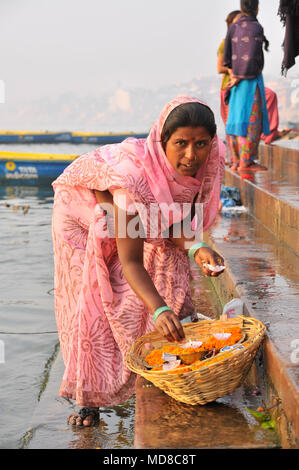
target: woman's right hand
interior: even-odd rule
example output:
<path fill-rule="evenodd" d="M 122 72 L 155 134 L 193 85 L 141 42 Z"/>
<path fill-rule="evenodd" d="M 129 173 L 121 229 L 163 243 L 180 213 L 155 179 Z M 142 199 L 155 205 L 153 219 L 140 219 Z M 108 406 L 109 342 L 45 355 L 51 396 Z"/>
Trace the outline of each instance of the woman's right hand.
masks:
<path fill-rule="evenodd" d="M 229 90 L 235 86 L 237 86 L 241 80 L 238 78 L 233 76 L 232 78 L 231 76 L 225 88 L 227 90 Z"/>
<path fill-rule="evenodd" d="M 164 336 L 170 343 L 176 341 L 178 342 L 182 341 L 185 337 L 184 331 L 182 326 L 179 320 L 177 315 L 171 310 L 167 310 L 158 316 L 155 324 L 156 328 L 160 334 Z"/>

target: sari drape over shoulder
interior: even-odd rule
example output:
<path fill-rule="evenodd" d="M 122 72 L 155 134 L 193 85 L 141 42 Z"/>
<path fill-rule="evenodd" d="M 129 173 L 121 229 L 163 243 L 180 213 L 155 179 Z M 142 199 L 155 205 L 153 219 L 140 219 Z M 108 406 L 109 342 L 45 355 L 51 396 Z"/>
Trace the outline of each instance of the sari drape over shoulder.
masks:
<path fill-rule="evenodd" d="M 161 144 L 161 131 L 168 114 L 178 105 L 199 99 L 181 95 L 167 105 L 162 112 L 158 121 L 152 128 L 147 139 L 136 139 L 130 138 L 119 144 L 104 146 L 82 156 L 69 165 L 53 184 L 55 192 L 52 227 L 55 269 L 55 312 L 65 369 L 59 395 L 76 400 L 77 404 L 83 406 L 106 406 L 121 403 L 134 393 L 136 376 L 125 367 L 125 356 L 135 339 L 154 329 L 152 315 L 134 292 L 124 277 L 117 251 L 116 242 L 110 231 L 113 222 L 96 200 L 93 190 L 113 192 L 121 189 L 134 204 L 143 224 L 149 228 L 151 213 L 149 209 L 151 203 L 157 206 L 158 228 L 155 238 L 146 230 L 144 248 L 144 265 L 160 295 L 181 319 L 194 312 L 189 285 L 189 262 L 186 253 L 162 235 L 164 230 L 174 223 L 182 220 L 182 213 L 179 209 L 180 204 L 193 202 L 195 197 L 203 204 L 203 230 L 207 229 L 213 222 L 217 214 L 221 182 L 224 169 L 224 145 L 216 136 L 213 140 L 210 154 L 205 164 L 194 178 L 181 176 L 169 164 Z M 170 218 L 167 207 L 172 205 L 174 209 Z"/>

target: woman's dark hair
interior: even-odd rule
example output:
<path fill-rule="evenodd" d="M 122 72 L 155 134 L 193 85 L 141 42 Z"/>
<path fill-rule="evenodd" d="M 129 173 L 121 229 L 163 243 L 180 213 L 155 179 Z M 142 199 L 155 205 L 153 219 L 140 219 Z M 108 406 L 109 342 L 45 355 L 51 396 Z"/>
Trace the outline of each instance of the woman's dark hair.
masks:
<path fill-rule="evenodd" d="M 241 13 L 241 11 L 240 10 L 237 10 L 230 12 L 227 17 L 226 20 L 227 25 L 230 26 L 232 23 L 234 19 L 237 15 Z"/>
<path fill-rule="evenodd" d="M 213 139 L 217 131 L 214 115 L 210 108 L 200 103 L 194 102 L 189 102 L 180 105 L 171 111 L 164 124 L 161 135 L 161 141 L 164 151 L 168 141 L 173 133 L 180 127 L 197 127 L 201 126 L 205 128 Z"/>
<path fill-rule="evenodd" d="M 254 17 L 256 17 L 256 10 L 258 9 L 259 5 L 259 0 L 240 0 L 240 7 L 242 12 L 245 13 L 246 13 Z M 263 39 L 264 47 L 267 52 L 269 49 L 269 44 L 270 44 L 267 38 L 264 35 Z"/>
<path fill-rule="evenodd" d="M 249 14 L 253 16 L 257 16 L 255 14 L 257 9 L 258 9 L 259 4 L 259 0 L 240 0 L 240 7 L 242 11 L 243 12 Z"/>

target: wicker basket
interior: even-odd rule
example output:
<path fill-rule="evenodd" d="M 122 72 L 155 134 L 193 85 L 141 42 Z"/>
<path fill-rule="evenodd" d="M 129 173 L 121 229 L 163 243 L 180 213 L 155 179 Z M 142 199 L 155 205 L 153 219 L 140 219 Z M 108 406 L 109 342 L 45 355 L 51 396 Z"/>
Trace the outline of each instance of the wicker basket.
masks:
<path fill-rule="evenodd" d="M 239 316 L 232 319 L 224 320 L 207 320 L 183 325 L 185 335 L 187 340 L 199 340 L 204 341 L 212 333 L 221 332 L 221 328 L 237 326 L 242 329 L 242 333 L 246 335 L 246 348 L 234 351 L 232 355 L 216 363 L 210 364 L 206 361 L 202 361 L 201 368 L 183 373 L 179 371 L 151 371 L 144 366 L 144 359 L 151 350 L 160 348 L 169 343 L 156 331 L 147 334 L 135 341 L 126 357 L 126 362 L 129 369 L 145 378 L 169 395 L 178 401 L 193 405 L 199 404 L 203 405 L 231 393 L 243 383 L 265 334 L 266 329 L 263 323 L 253 318 Z"/>

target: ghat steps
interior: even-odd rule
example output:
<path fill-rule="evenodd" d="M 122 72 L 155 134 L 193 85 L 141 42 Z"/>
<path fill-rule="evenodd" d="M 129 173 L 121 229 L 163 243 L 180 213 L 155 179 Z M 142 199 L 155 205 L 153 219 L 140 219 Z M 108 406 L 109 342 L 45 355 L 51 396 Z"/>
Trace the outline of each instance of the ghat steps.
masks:
<path fill-rule="evenodd" d="M 299 337 L 298 285 L 299 281 L 298 246 L 298 201 L 296 197 L 296 188 L 299 160 L 299 152 L 277 150 L 272 147 L 260 147 L 261 162 L 270 168 L 268 172 L 255 174 L 254 181 L 244 180 L 227 169 L 225 173 L 225 185 L 239 186 L 243 201 L 249 212 L 238 217 L 229 218 L 219 214 L 215 224 L 207 235 L 207 241 L 224 256 L 227 268 L 224 274 L 211 282 L 201 276 L 199 270 L 193 269 L 194 278 L 192 282 L 193 296 L 197 310 L 213 318 L 219 315 L 222 305 L 234 297 L 241 297 L 245 305 L 245 313 L 263 321 L 267 327 L 267 337 L 244 385 L 230 395 L 204 406 L 188 406 L 177 402 L 140 377 L 137 381 L 136 400 L 124 405 L 122 413 L 135 408 L 134 435 L 129 439 L 117 439 L 111 430 L 122 423 L 121 412 L 118 416 L 118 423 L 111 421 L 111 409 L 102 409 L 102 426 L 81 430 L 65 424 L 66 416 L 72 412 L 72 404 L 56 397 L 63 372 L 62 356 L 58 356 L 51 371 L 48 383 L 30 423 L 22 445 L 28 448 L 161 448 L 282 448 L 299 447 L 299 374 L 292 342 Z M 263 402 L 269 407 L 273 402 L 273 398 L 279 398 L 278 405 L 273 411 L 279 437 L 273 431 L 261 429 L 245 408 L 257 409 Z M 252 393 L 257 385 L 263 394 L 257 397 Z"/>
<path fill-rule="evenodd" d="M 242 202 L 248 209 L 248 213 L 237 218 L 220 218 L 209 232 L 208 237 L 209 241 L 224 257 L 228 268 L 223 276 L 215 281 L 215 287 L 222 299 L 227 301 L 236 296 L 241 297 L 245 304 L 246 311 L 249 315 L 261 320 L 267 325 L 267 337 L 263 347 L 265 376 L 268 384 L 268 400 L 275 394 L 281 401 L 277 425 L 283 447 L 298 447 L 299 441 L 299 374 L 298 370 L 299 354 L 299 256 L 299 151 L 273 146 L 260 146 L 260 163 L 268 166 L 269 170 L 265 172 L 257 172 L 252 181 L 245 179 L 228 169 L 225 170 L 225 185 L 236 186 L 240 189 Z"/>

